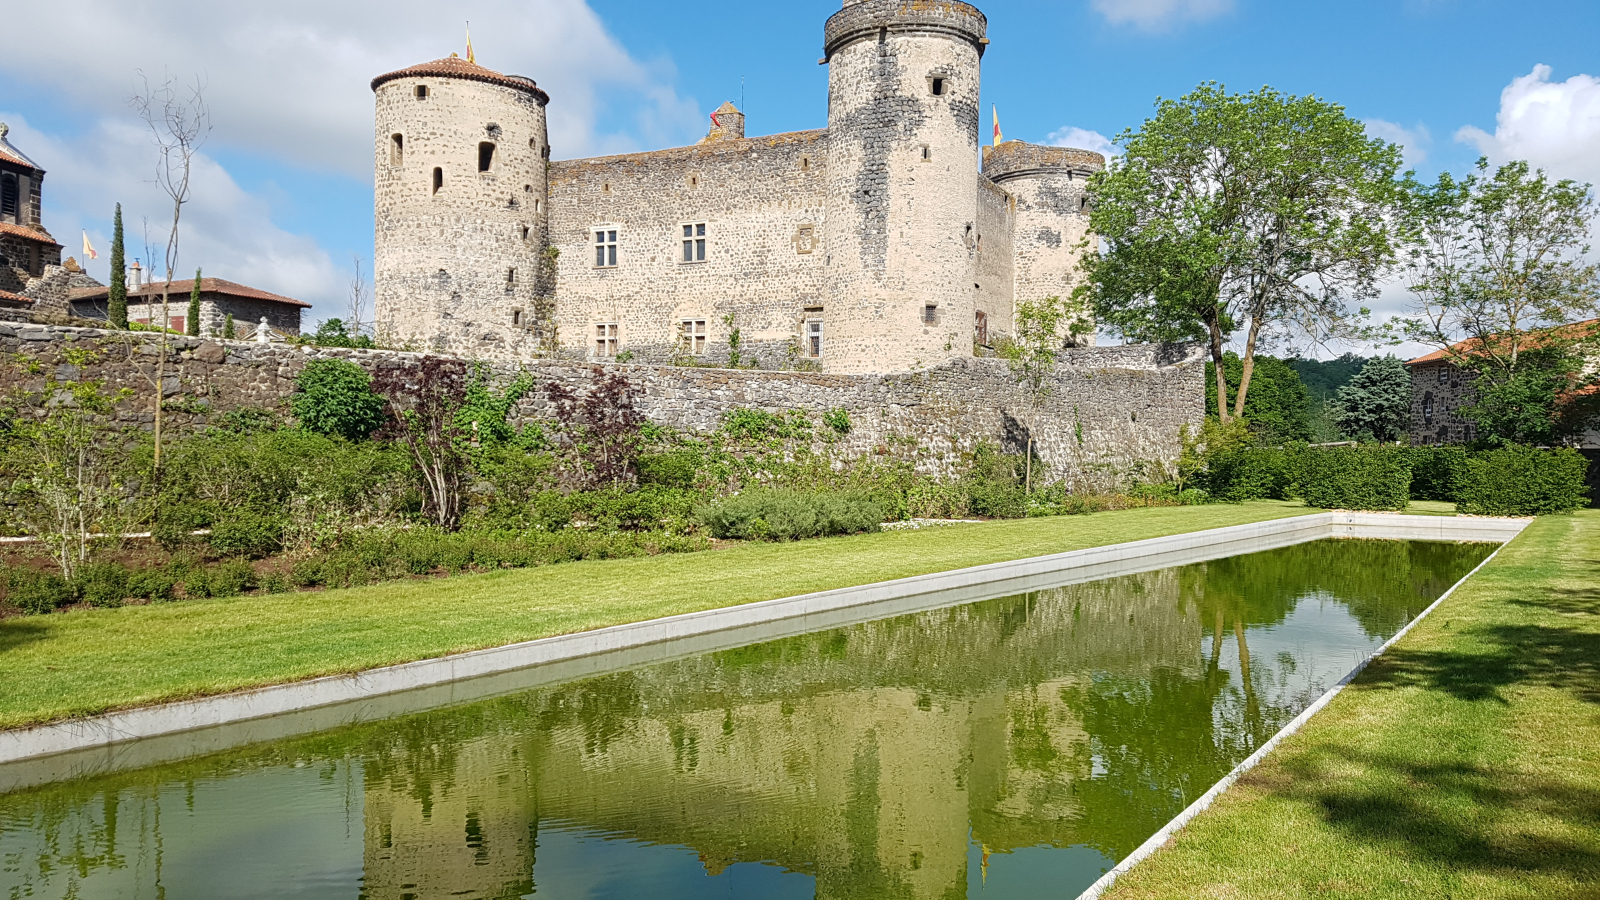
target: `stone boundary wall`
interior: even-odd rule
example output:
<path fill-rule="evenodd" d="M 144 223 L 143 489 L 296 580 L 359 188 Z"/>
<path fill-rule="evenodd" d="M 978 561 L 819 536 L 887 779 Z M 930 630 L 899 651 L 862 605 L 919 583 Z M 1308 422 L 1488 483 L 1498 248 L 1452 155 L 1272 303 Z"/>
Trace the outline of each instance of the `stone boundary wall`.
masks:
<path fill-rule="evenodd" d="M 656 424 L 692 431 L 714 430 L 729 410 L 746 407 L 775 412 L 804 410 L 820 425 L 820 413 L 840 407 L 849 413 L 852 429 L 839 443 L 846 455 L 891 455 L 915 460 L 920 471 L 947 476 L 962 453 L 987 440 L 1010 452 L 1022 452 L 1031 433 L 1046 479 L 1065 478 L 1081 489 L 1112 488 L 1135 468 L 1170 464 L 1178 455 L 1180 425 L 1198 426 L 1203 417 L 1204 358 L 1199 346 L 1177 345 L 1163 348 L 1089 348 L 1073 350 L 1048 380 L 1048 393 L 1034 404 L 1015 382 L 1004 359 L 957 359 L 934 369 L 895 375 L 842 375 L 646 365 L 603 365 L 557 360 L 482 363 L 496 381 L 507 381 L 526 369 L 542 385 L 557 381 L 583 391 L 598 371 L 619 373 L 638 389 L 638 408 Z M 295 390 L 295 377 L 316 358 L 346 358 L 372 371 L 419 366 L 423 353 L 325 348 L 174 337 L 163 387 L 166 398 L 166 426 L 173 434 L 204 429 L 218 414 L 241 408 L 281 406 Z M 133 398 L 119 405 L 114 417 L 125 426 L 150 430 L 154 421 L 154 373 L 159 351 L 155 335 L 61 326 L 0 323 L 0 388 L 40 392 L 61 381 L 100 379 L 110 388 L 131 388 Z M 534 389 L 513 414 L 523 422 L 547 415 L 549 404 L 544 390 Z"/>

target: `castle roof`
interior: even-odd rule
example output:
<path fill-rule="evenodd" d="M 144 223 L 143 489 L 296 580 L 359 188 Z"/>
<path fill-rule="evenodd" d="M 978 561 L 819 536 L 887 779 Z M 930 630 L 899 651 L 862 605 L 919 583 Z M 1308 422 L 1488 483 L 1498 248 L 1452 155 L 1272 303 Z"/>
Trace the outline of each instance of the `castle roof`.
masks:
<path fill-rule="evenodd" d="M 45 171 L 29 159 L 6 140 L 10 128 L 4 123 L 0 121 L 0 162 L 5 162 L 30 168 L 40 172 Z"/>
<path fill-rule="evenodd" d="M 534 80 L 521 76 L 503 74 L 453 55 L 448 57 L 420 64 L 378 76 L 371 81 L 371 88 L 375 91 L 384 83 L 402 78 L 425 77 L 442 77 L 483 82 L 519 90 L 531 95 L 542 105 L 548 104 L 549 95 L 537 86 Z"/>
<path fill-rule="evenodd" d="M 961 39 L 970 42 L 981 57 L 989 42 L 986 36 L 987 19 L 975 6 L 960 0 L 852 0 L 827 20 L 824 26 L 824 61 L 830 60 L 838 50 L 857 41 L 875 40 L 880 33 L 932 34 Z"/>
<path fill-rule="evenodd" d="M 59 246 L 48 233 L 41 228 L 37 229 L 28 226 L 18 225 L 10 223 L 0 222 L 0 234 L 7 234 L 33 241 L 50 246 Z"/>
<path fill-rule="evenodd" d="M 30 306 L 36 301 L 32 298 L 4 290 L 0 290 L 0 307 Z"/>
<path fill-rule="evenodd" d="M 592 166 L 605 167 L 615 163 L 643 163 L 654 160 L 669 159 L 688 159 L 707 154 L 727 154 L 750 151 L 759 147 L 776 147 L 782 145 L 800 143 L 814 143 L 827 137 L 827 129 L 814 129 L 769 135 L 731 139 L 680 147 L 607 156 L 554 161 L 552 176 L 577 172 Z"/>
<path fill-rule="evenodd" d="M 238 298 L 265 301 L 289 305 L 300 308 L 310 308 L 311 304 L 219 278 L 204 277 L 200 281 L 201 293 L 215 293 Z M 69 298 L 74 301 L 106 298 L 110 290 L 107 286 L 81 288 L 70 293 Z M 151 282 L 136 289 L 129 287 L 128 296 L 141 298 L 159 296 L 167 283 Z M 170 281 L 169 294 L 187 296 L 193 290 L 194 279 Z"/>
<path fill-rule="evenodd" d="M 1071 171 L 1087 175 L 1105 168 L 1105 156 L 1096 152 L 1072 148 L 1046 146 L 1012 140 L 994 146 L 984 146 L 982 154 L 982 171 L 991 181 L 998 182 L 1011 178 L 1055 172 Z"/>

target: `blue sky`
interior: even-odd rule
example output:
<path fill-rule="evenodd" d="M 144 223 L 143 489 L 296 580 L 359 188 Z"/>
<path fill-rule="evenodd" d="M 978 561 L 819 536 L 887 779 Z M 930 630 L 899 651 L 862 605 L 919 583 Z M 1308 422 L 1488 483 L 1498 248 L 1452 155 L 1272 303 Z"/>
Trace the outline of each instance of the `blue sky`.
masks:
<path fill-rule="evenodd" d="M 533 78 L 549 89 L 553 153 L 560 158 L 680 145 L 703 135 L 708 111 L 743 92 L 750 134 L 820 127 L 826 116 L 826 68 L 818 65 L 822 24 L 838 0 L 756 4 L 718 0 L 678 6 L 627 0 L 472 0 L 454 5 L 448 19 L 422 0 L 341 3 L 287 0 L 262 8 L 193 0 L 87 0 L 52 12 L 52 33 L 73 39 L 35 41 L 0 58 L 0 119 L 12 124 L 11 141 L 47 169 L 45 225 L 76 256 L 82 228 L 103 254 L 89 271 L 104 280 L 111 206 L 121 199 L 129 219 L 131 254 L 139 255 L 141 224 L 163 233 L 168 214 L 149 180 L 155 151 L 127 106 L 139 71 L 204 78 L 216 125 L 205 148 L 180 264 L 315 302 L 312 318 L 341 315 L 353 254 L 371 261 L 371 94 L 366 83 L 374 74 L 462 50 L 462 20 L 471 18 L 479 62 Z M 1527 158 L 1562 175 L 1600 182 L 1600 4 L 1589 0 L 1347 0 L 1332 4 L 1259 0 L 987 0 L 991 44 L 983 62 L 984 103 L 997 105 L 1007 138 L 1094 147 L 1148 115 L 1157 96 L 1176 96 L 1209 79 L 1240 91 L 1264 85 L 1339 102 L 1377 134 L 1406 144 L 1408 159 L 1424 177 L 1468 168 L 1478 156 Z"/>

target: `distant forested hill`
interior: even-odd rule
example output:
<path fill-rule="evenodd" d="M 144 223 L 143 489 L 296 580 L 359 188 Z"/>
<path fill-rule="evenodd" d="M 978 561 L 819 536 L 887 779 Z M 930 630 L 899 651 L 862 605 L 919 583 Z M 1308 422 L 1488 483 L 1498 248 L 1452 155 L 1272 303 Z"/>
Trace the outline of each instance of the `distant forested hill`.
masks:
<path fill-rule="evenodd" d="M 1293 358 L 1286 361 L 1298 374 L 1311 398 L 1310 418 L 1314 439 L 1320 441 L 1336 441 L 1344 438 L 1328 418 L 1326 406 L 1333 398 L 1339 388 L 1346 384 L 1367 362 L 1369 358 L 1348 352 L 1338 358 L 1326 361 L 1311 359 Z"/>

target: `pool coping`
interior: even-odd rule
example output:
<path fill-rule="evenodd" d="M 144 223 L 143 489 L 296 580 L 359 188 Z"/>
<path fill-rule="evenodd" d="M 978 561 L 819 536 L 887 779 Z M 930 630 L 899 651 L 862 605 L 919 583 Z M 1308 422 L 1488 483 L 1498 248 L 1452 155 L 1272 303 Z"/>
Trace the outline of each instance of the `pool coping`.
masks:
<path fill-rule="evenodd" d="M 358 672 L 261 687 L 0 732 L 0 767 L 97 750 L 109 751 L 148 739 L 264 720 L 327 707 L 343 706 L 422 689 L 447 689 L 441 703 L 463 701 L 448 690 L 453 683 L 542 667 L 582 674 L 584 660 L 622 653 L 624 665 L 641 665 L 650 661 L 628 651 L 779 623 L 791 623 L 786 633 L 799 633 L 880 617 L 1064 584 L 1274 548 L 1329 537 L 1504 542 L 1519 534 L 1530 520 L 1519 520 L 1331 512 L 1204 530 L 971 567 L 684 614 L 510 644 Z M 52 777 L 44 772 L 16 779 L 0 777 L 0 792 L 42 781 L 76 776 L 105 766 L 72 764 Z M 377 717 L 361 710 L 319 727 L 332 727 Z"/>
<path fill-rule="evenodd" d="M 1158 852 L 1195 818 L 1209 807 L 1241 777 L 1261 763 L 1284 739 L 1296 733 L 1361 674 L 1367 666 L 1405 636 L 1474 575 L 1492 561 L 1509 540 L 1498 547 L 1387 640 L 1358 662 L 1353 669 L 1218 781 L 1204 794 L 1167 823 L 1099 879 L 1077 896 L 1075 900 L 1098 900 L 1120 878 L 1141 862 Z M 1515 520 L 1520 523 L 1512 537 L 1520 533 L 1532 520 Z"/>

